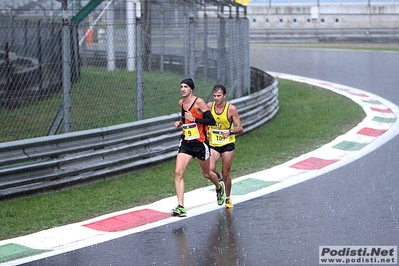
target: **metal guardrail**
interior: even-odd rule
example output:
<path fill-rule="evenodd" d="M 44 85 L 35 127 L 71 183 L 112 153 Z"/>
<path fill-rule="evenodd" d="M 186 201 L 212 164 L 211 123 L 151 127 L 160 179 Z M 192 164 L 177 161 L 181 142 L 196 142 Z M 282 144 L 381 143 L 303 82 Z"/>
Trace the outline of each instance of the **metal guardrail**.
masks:
<path fill-rule="evenodd" d="M 179 113 L 158 117 L 115 126 L 44 137 L 8 142 L 0 144 L 0 200 L 65 189 L 92 182 L 96 182 L 130 173 L 134 173 L 172 158 L 176 156 L 179 137 L 181 131 L 174 128 L 173 123 L 179 119 Z M 257 87 L 266 84 L 271 84 L 256 92 L 244 97 L 231 101 L 237 108 L 246 133 L 260 126 L 268 121 L 278 112 L 279 106 L 277 81 L 265 72 L 252 68 L 251 73 L 253 86 Z"/>

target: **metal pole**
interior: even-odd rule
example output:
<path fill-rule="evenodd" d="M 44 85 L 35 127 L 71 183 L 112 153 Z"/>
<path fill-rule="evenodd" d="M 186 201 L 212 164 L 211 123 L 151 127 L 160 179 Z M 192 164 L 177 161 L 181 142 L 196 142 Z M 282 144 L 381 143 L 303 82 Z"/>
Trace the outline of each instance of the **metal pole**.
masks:
<path fill-rule="evenodd" d="M 142 22 L 140 16 L 139 18 L 138 16 L 136 26 L 137 24 L 137 62 L 136 85 L 136 120 L 142 120 L 143 118 L 144 106 L 144 102 L 143 89 L 144 83 L 143 78 L 144 80 L 143 55 L 143 37 L 142 39 L 143 33 L 143 27 Z"/>
<path fill-rule="evenodd" d="M 226 22 L 224 17 L 223 16 L 223 8 L 222 6 L 222 11 L 219 18 L 219 22 L 218 51 L 218 83 L 223 84 L 227 83 L 226 82 L 226 70 L 225 72 L 226 63 L 225 50 L 226 44 L 225 46 L 226 38 Z"/>
<path fill-rule="evenodd" d="M 67 4 L 67 0 L 62 1 L 62 76 L 63 98 L 63 114 L 64 128 L 63 132 L 68 134 L 71 130 L 72 125 L 71 118 L 71 81 L 70 72 L 71 74 L 70 67 L 71 58 L 70 47 L 70 28 L 68 16 Z"/>
<path fill-rule="evenodd" d="M 160 24 L 161 28 L 161 37 L 160 54 L 160 71 L 163 72 L 164 70 L 164 64 L 165 46 L 165 42 L 164 25 L 164 11 L 162 7 L 161 14 L 161 20 Z"/>
<path fill-rule="evenodd" d="M 209 35 L 208 26 L 208 17 L 206 13 L 204 15 L 204 48 L 203 63 L 204 67 L 203 68 L 203 73 L 206 80 L 208 77 L 208 39 Z"/>
<path fill-rule="evenodd" d="M 189 27 L 189 76 L 193 78 L 195 77 L 195 21 L 192 9 L 193 7 L 191 4 L 190 8 Z"/>
<path fill-rule="evenodd" d="M 246 90 L 246 95 L 249 95 L 251 92 L 251 80 L 250 59 L 250 40 L 249 25 L 249 21 L 250 20 L 246 19 L 242 21 L 243 25 L 242 28 L 242 35 L 243 33 L 242 39 L 244 44 L 242 48 L 244 62 L 243 67 L 244 73 L 243 78 L 243 85 Z"/>
<path fill-rule="evenodd" d="M 110 71 L 114 71 L 116 70 L 115 61 L 115 54 L 114 33 L 114 7 L 113 0 L 108 0 L 111 2 L 110 7 L 107 11 L 107 23 L 106 27 L 107 45 L 107 70 Z"/>
<path fill-rule="evenodd" d="M 134 71 L 136 70 L 136 66 L 135 62 L 136 56 L 135 57 L 136 51 L 136 40 L 135 42 L 136 36 L 136 9 L 135 5 L 137 5 L 132 1 L 127 1 L 126 3 L 127 35 L 127 70 L 130 71 Z"/>
<path fill-rule="evenodd" d="M 190 57 L 189 40 L 190 39 L 185 36 L 189 36 L 189 30 L 190 22 L 188 19 L 188 23 L 186 23 L 186 19 L 184 23 L 184 30 L 183 28 L 184 34 L 182 35 L 184 46 L 184 74 L 185 76 L 189 75 L 189 62 Z M 184 18 L 184 19 L 188 18 L 187 17 L 186 12 L 186 7 L 185 5 L 183 10 Z"/>
<path fill-rule="evenodd" d="M 13 84 L 13 68 L 11 63 L 10 54 L 10 47 L 9 42 L 6 42 L 5 47 L 5 70 L 7 78 L 6 77 L 5 90 L 5 94 L 6 106 L 8 107 L 12 107 L 12 96 L 11 96 Z"/>

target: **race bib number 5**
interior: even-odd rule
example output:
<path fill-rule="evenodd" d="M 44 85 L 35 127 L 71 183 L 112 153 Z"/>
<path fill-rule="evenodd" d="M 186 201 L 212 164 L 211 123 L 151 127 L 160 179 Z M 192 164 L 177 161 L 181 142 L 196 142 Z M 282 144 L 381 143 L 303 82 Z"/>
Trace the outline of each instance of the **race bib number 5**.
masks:
<path fill-rule="evenodd" d="M 223 130 L 212 130 L 211 141 L 212 144 L 227 144 L 229 141 L 230 137 L 225 138 L 222 133 L 225 131 Z"/>
<path fill-rule="evenodd" d="M 192 140 L 196 139 L 200 137 L 199 134 L 198 128 L 196 123 L 191 123 L 189 124 L 183 124 L 183 129 L 185 137 L 185 140 Z"/>

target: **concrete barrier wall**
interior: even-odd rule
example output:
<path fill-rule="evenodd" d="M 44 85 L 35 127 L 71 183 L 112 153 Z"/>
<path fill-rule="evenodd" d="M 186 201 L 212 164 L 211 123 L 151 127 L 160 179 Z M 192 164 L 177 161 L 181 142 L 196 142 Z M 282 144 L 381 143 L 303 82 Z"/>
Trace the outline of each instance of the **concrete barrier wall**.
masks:
<path fill-rule="evenodd" d="M 250 32 L 251 43 L 257 43 L 296 42 L 338 42 L 354 42 L 362 43 L 360 42 L 379 43 L 399 43 L 399 29 L 379 29 L 369 28 L 347 29 L 316 29 L 282 28 L 280 29 L 252 29 Z"/>
<path fill-rule="evenodd" d="M 315 28 L 319 29 L 328 28 L 388 28 L 398 29 L 399 25 L 399 4 L 383 4 L 379 5 L 351 4 L 340 4 L 306 5 L 290 5 L 270 6 L 263 4 L 253 4 L 248 6 L 247 12 L 250 23 L 250 29 L 303 28 Z"/>

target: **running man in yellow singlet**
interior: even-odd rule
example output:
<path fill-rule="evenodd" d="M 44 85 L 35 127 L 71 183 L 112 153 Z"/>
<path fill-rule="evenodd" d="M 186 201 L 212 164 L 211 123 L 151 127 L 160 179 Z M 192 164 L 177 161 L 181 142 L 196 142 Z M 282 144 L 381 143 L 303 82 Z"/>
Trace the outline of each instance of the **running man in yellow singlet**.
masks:
<path fill-rule="evenodd" d="M 226 88 L 222 85 L 217 85 L 212 89 L 214 101 L 207 104 L 217 124 L 209 127 L 209 142 L 211 149 L 211 157 L 210 170 L 218 175 L 219 179 L 223 179 L 225 186 L 225 190 L 226 196 L 225 205 L 226 209 L 234 206 L 230 197 L 231 189 L 232 184 L 230 174 L 235 148 L 235 135 L 243 132 L 244 130 L 236 108 L 234 105 L 226 101 Z M 216 165 L 220 158 L 222 158 L 222 174 L 218 173 L 216 169 Z"/>
<path fill-rule="evenodd" d="M 216 190 L 217 204 L 223 205 L 225 198 L 225 190 L 223 182 L 219 182 L 217 174 L 210 170 L 210 149 L 208 139 L 208 126 L 215 124 L 215 121 L 204 100 L 193 95 L 194 87 L 194 82 L 190 77 L 180 82 L 180 90 L 182 97 L 179 102 L 181 113 L 181 120 L 174 122 L 175 128 L 181 128 L 182 132 L 178 149 L 178 153 L 176 158 L 175 179 L 175 188 L 178 201 L 178 206 L 171 211 L 173 216 L 186 217 L 186 210 L 184 206 L 184 173 L 189 163 L 193 158 L 197 158 L 204 177 L 209 179 L 215 186 Z"/>

